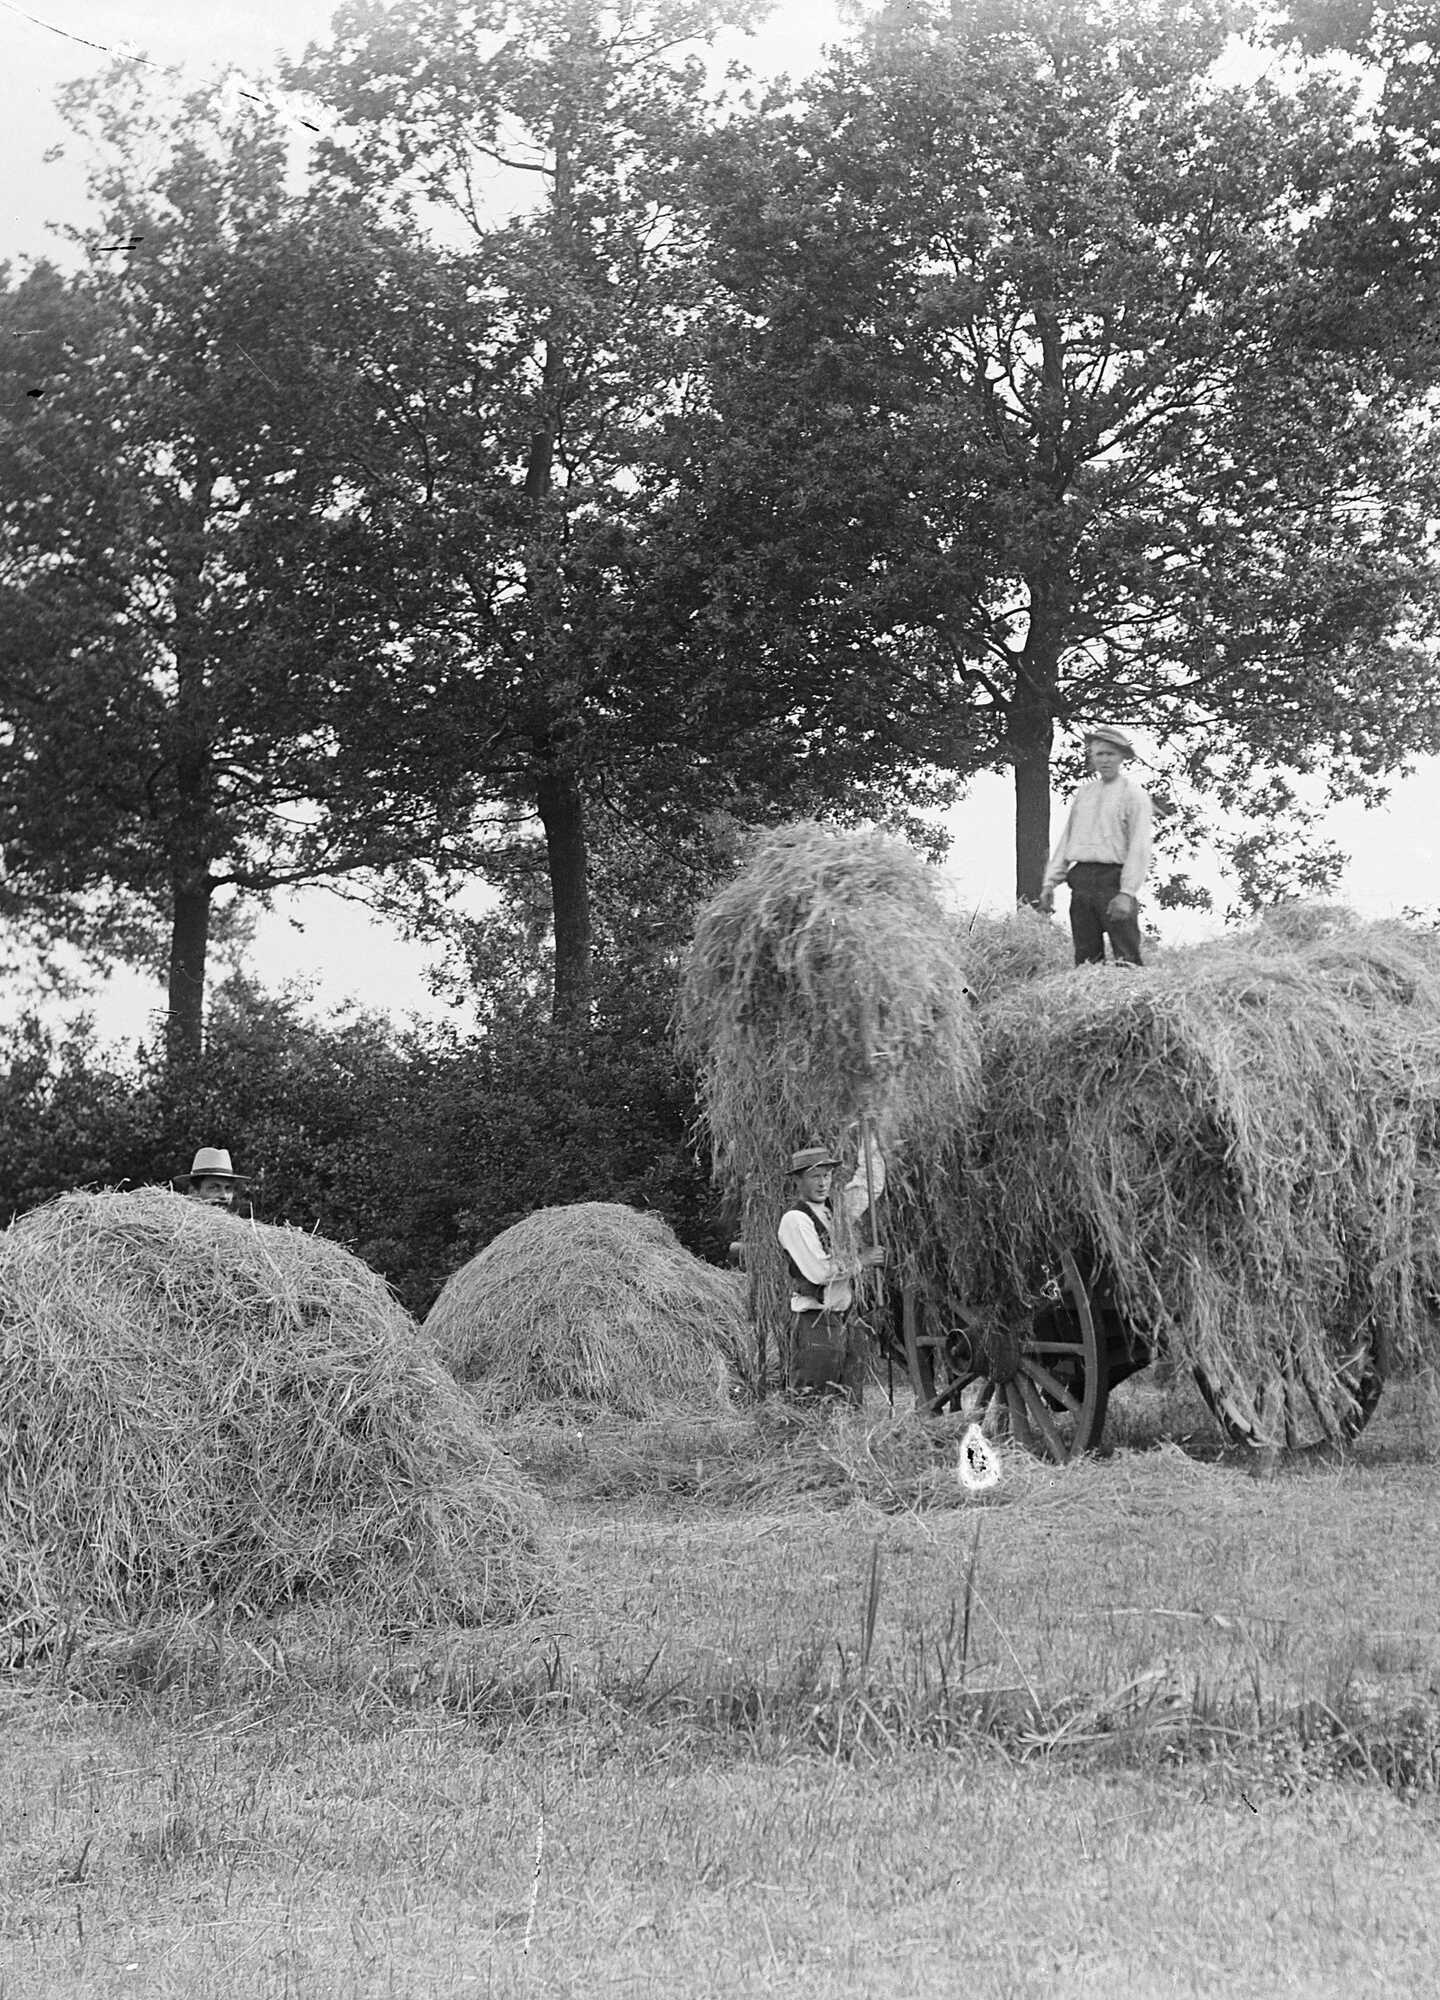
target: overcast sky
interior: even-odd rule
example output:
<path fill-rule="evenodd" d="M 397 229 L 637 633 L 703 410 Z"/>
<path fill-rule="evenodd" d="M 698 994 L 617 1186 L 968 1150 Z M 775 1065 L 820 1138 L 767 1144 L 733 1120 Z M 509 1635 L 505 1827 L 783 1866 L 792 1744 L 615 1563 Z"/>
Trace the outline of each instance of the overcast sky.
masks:
<path fill-rule="evenodd" d="M 0 74 L 4 75 L 0 139 L 0 261 L 58 254 L 47 224 L 82 220 L 84 207 L 83 163 L 71 156 L 47 162 L 45 155 L 68 137 L 53 104 L 62 82 L 103 69 L 119 54 L 177 67 L 197 82 L 216 69 L 237 65 L 261 82 L 280 52 L 297 57 L 308 43 L 325 37 L 335 0 L 33 0 L 0 0 Z M 387 933 L 376 933 L 360 913 L 318 890 L 294 899 L 263 923 L 254 968 L 268 984 L 299 976 L 317 981 L 319 998 L 329 1001 L 356 994 L 398 1012 L 415 1006 L 430 1011 L 417 953 Z M 1347 806 L 1332 816 L 1331 834 L 1354 857 L 1340 893 L 1374 915 L 1440 904 L 1435 882 L 1440 791 L 1440 761 L 1428 759 L 1416 775 L 1398 786 L 1388 807 L 1367 815 Z M 954 877 L 966 904 L 1004 908 L 1013 878 L 1010 789 L 1004 779 L 982 780 L 955 816 Z M 782 0 L 767 31 L 745 46 L 753 67 L 803 72 L 838 30 L 833 0 Z M 130 1036 L 161 1001 L 158 990 L 127 975 L 114 981 L 96 1008 L 117 1035 Z"/>

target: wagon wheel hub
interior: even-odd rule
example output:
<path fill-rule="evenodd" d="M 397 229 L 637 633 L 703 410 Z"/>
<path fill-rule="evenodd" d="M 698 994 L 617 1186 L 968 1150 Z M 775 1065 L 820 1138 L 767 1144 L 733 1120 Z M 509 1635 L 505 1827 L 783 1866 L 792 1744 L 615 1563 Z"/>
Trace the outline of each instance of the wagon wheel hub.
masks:
<path fill-rule="evenodd" d="M 1030 1331 L 1028 1326 L 1022 1329 L 1012 1326 L 995 1326 L 987 1330 L 985 1355 L 986 1371 L 991 1380 L 1004 1385 L 1014 1381 L 1021 1369 L 1024 1350 Z"/>

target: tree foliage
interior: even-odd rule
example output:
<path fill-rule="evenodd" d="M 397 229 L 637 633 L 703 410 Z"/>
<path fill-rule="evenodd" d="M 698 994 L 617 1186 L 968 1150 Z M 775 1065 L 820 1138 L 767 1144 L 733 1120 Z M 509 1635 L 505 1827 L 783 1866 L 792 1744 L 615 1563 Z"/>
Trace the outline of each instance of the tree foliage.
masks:
<path fill-rule="evenodd" d="M 73 276 L 41 265 L 0 295 L 0 489 L 0 834 L 9 858 L 9 900 L 36 925 L 111 949 L 167 934 L 172 1052 L 198 1054 L 207 958 L 217 896 L 263 896 L 280 886 L 421 852 L 444 853 L 454 783 L 428 790 L 413 767 L 404 798 L 360 783 L 376 676 L 339 621 L 317 619 L 308 595 L 315 539 L 326 537 L 352 477 L 344 422 L 376 261 L 374 240 L 341 215 L 289 193 L 283 135 L 253 110 L 229 114 L 214 91 L 188 99 L 170 121 L 116 78 L 72 91 L 70 112 L 106 149 L 97 188 L 105 219 Z"/>
<path fill-rule="evenodd" d="M 362 1013 L 317 1020 L 300 997 L 267 995 L 242 978 L 218 985 L 208 1015 L 206 1060 L 193 1068 L 168 1062 L 162 1044 L 120 1053 L 101 1045 L 91 1021 L 60 1033 L 31 1018 L 0 1034 L 0 1220 L 79 1186 L 167 1183 L 187 1171 L 197 1145 L 222 1144 L 253 1180 L 248 1197 L 258 1218 L 311 1229 L 344 1243 L 388 1278 L 409 1308 L 423 1314 L 449 1275 L 500 1231 L 542 1206 L 603 1199 L 658 1210 L 697 1254 L 720 1260 L 728 1234 L 689 1139 L 694 1094 L 668 1043 L 665 994 L 633 992 L 626 1021 L 601 1023 L 585 1033 L 554 1027 L 539 1010 L 479 1036 L 396 1024 Z"/>
<path fill-rule="evenodd" d="M 1364 114 L 1354 89 L 1321 70 L 1275 77 L 1237 59 L 1235 10 L 1202 4 L 1073 6 L 1053 0 L 958 1 L 883 13 L 865 45 L 766 105 L 717 147 L 714 184 L 722 272 L 729 294 L 702 506 L 711 533 L 755 563 L 763 598 L 781 591 L 840 671 L 930 677 L 954 716 L 953 762 L 1015 770 L 1017 892 L 1037 893 L 1046 844 L 1054 730 L 1104 719 L 1144 724 L 1169 746 L 1173 772 L 1245 819 L 1235 854 L 1262 883 L 1267 863 L 1253 848 L 1257 810 L 1297 811 L 1295 777 L 1323 776 L 1332 794 L 1366 788 L 1435 736 L 1430 664 L 1436 474 L 1429 424 L 1404 367 L 1331 338 L 1338 269 L 1328 231 L 1335 194 L 1367 157 Z"/>
<path fill-rule="evenodd" d="M 401 215 L 443 247 L 448 304 L 434 317 L 429 355 L 416 354 L 404 424 L 384 428 L 356 512 L 356 577 L 368 565 L 376 623 L 399 616 L 416 656 L 445 663 L 444 729 L 481 791 L 542 831 L 554 934 L 554 1014 L 583 1021 L 597 991 L 591 899 L 594 830 L 616 823 L 670 838 L 710 810 L 761 818 L 820 808 L 895 807 L 916 784 L 913 740 L 884 728 L 886 705 L 854 702 L 813 655 L 785 675 L 721 642 L 727 607 L 706 552 L 676 529 L 676 497 L 706 387 L 713 285 L 693 163 L 713 119 L 700 53 L 728 10 L 691 0 L 641 7 L 533 0 L 408 0 L 389 9 L 353 5 L 338 15 L 332 47 L 311 54 L 299 74 L 349 125 L 323 161 L 329 182 L 379 217 Z"/>

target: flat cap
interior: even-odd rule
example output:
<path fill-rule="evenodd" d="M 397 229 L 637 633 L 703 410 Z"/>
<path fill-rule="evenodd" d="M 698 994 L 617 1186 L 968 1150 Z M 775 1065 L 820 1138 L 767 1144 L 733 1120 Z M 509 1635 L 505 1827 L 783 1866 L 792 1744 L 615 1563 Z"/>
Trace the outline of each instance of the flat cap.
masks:
<path fill-rule="evenodd" d="M 795 1151 L 791 1154 L 789 1171 L 793 1174 L 800 1174 L 811 1168 L 822 1166 L 837 1167 L 840 1163 L 835 1157 L 831 1149 L 821 1146 L 813 1146 Z"/>

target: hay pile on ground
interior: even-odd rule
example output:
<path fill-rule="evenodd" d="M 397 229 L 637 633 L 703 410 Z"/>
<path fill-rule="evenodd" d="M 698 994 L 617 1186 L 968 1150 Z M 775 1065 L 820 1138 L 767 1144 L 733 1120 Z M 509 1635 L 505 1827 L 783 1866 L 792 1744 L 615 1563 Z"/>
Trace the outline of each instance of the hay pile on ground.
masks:
<path fill-rule="evenodd" d="M 735 1368 L 748 1343 L 741 1279 L 691 1256 L 661 1217 L 614 1203 L 592 1202 L 542 1209 L 502 1233 L 449 1280 L 424 1324 L 446 1365 L 464 1382 L 473 1383 L 486 1416 L 497 1419 L 546 1406 L 643 1418 L 686 1409 L 702 1414 L 730 1407 Z"/>
<path fill-rule="evenodd" d="M 1329 926 L 1289 948 L 1270 931 L 1178 952 L 1140 973 L 1087 967 L 1022 987 L 987 1009 L 984 1106 L 954 1165 L 952 1230 L 981 1297 L 1021 1307 L 1065 1243 L 1103 1268 L 1122 1308 L 1159 1348 L 1217 1381 L 1298 1378 L 1317 1405 L 1339 1415 L 1332 1391 L 1334 1368 L 1368 1340 L 1385 1370 L 1414 1364 L 1435 1341 L 1434 1302 L 1440 1294 L 1440 984 L 1430 943 L 1396 925 Z"/>
<path fill-rule="evenodd" d="M 251 1224 L 158 1189 L 68 1196 L 19 1220 L 0 1239 L 0 1595 L 9 1618 L 92 1612 L 126 1619 L 155 1612 L 270 1611 L 296 1601 L 328 1601 L 394 1622 L 485 1621 L 516 1617 L 534 1603 L 549 1569 L 536 1541 L 538 1501 L 379 1278 L 337 1245 L 299 1231 Z"/>
<path fill-rule="evenodd" d="M 936 1162 L 946 1140 L 970 1114 L 977 1078 L 978 1027 L 955 922 L 943 906 L 933 874 L 904 844 L 877 834 L 841 835 L 806 822 L 764 835 L 743 871 L 701 911 L 685 971 L 679 1014 L 681 1046 L 697 1061 L 704 1117 L 720 1181 L 739 1202 L 756 1321 L 778 1329 L 784 1322 L 785 1273 L 773 1232 L 786 1198 L 786 1172 L 790 1151 L 814 1141 L 847 1148 L 853 1162 L 864 1127 L 876 1133 L 891 1171 L 885 1223 L 893 1277 L 905 1276 L 917 1245 L 932 1235 Z"/>

